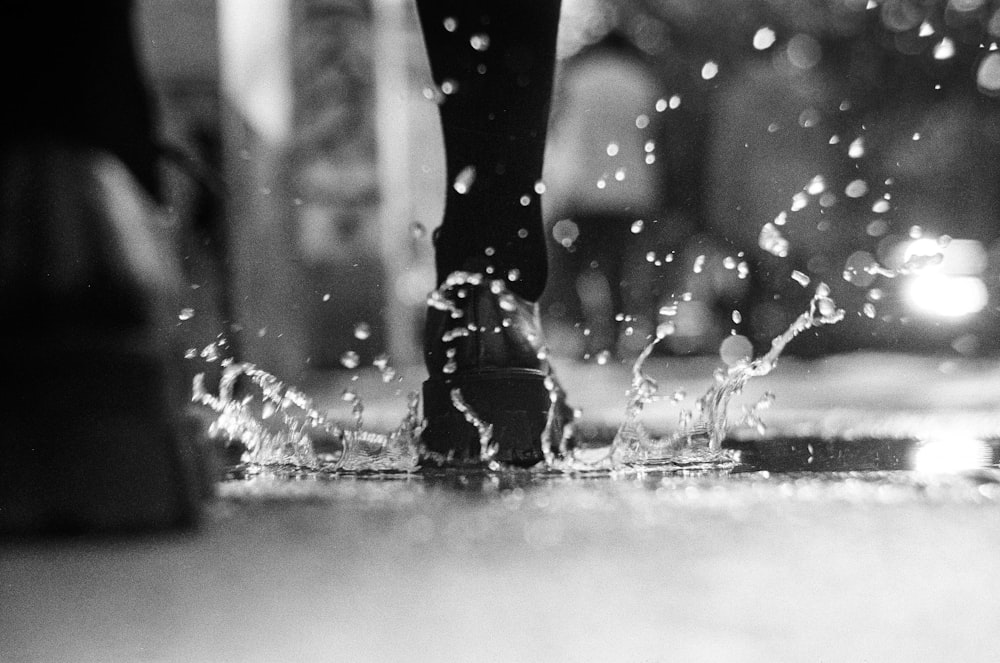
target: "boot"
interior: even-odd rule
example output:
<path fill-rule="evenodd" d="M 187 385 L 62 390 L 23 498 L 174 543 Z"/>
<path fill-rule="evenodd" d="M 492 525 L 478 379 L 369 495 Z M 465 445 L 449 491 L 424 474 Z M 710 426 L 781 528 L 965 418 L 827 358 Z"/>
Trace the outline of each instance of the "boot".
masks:
<path fill-rule="evenodd" d="M 455 271 L 430 298 L 425 333 L 425 359 L 429 375 L 423 386 L 425 428 L 421 436 L 425 465 L 502 464 L 529 467 L 558 456 L 571 444 L 573 414 L 549 364 L 541 332 L 538 306 L 511 293 L 500 280 L 489 280 L 478 274 Z"/>

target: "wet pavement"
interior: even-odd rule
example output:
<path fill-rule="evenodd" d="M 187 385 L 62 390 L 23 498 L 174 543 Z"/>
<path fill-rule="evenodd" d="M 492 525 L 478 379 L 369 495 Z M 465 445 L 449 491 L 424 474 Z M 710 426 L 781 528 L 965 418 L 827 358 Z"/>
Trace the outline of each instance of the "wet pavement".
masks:
<path fill-rule="evenodd" d="M 0 547 L 0 661 L 481 661 L 955 661 L 996 660 L 1000 602 L 989 592 L 1000 567 L 1000 471 L 987 467 L 951 473 L 854 467 L 859 471 L 809 472 L 808 455 L 800 456 L 801 467 L 788 472 L 745 467 L 736 473 L 630 473 L 584 477 L 458 473 L 388 478 L 256 477 L 224 482 L 202 528 L 195 533 L 122 539 L 7 542 Z M 767 388 L 778 396 L 766 416 L 773 439 L 760 444 L 749 431 L 733 436 L 732 446 L 755 444 L 788 461 L 794 441 L 814 434 L 813 461 L 835 457 L 823 447 L 857 449 L 879 443 L 905 467 L 918 439 L 956 448 L 973 435 L 991 452 L 1000 429 L 1000 362 L 859 354 L 814 362 L 784 361 L 773 375 L 746 388 L 749 402 Z M 624 405 L 628 371 L 620 367 L 562 366 L 561 376 L 595 428 L 614 425 Z M 683 385 L 692 396 L 711 379 L 705 361 L 668 361 L 649 366 L 666 394 Z M 346 383 L 363 393 L 378 377 L 327 376 L 304 385 L 315 398 L 333 403 Z M 395 395 L 372 390 L 366 401 L 369 425 L 397 418 Z M 677 409 L 649 411 L 650 426 L 668 429 Z"/>

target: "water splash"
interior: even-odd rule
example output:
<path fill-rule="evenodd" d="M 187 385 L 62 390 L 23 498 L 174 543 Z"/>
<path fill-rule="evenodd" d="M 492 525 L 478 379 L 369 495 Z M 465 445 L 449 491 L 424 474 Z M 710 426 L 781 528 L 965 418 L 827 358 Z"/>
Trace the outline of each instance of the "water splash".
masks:
<path fill-rule="evenodd" d="M 290 466 L 302 469 L 335 472 L 410 472 L 417 468 L 421 420 L 419 416 L 419 396 L 414 393 L 409 396 L 405 415 L 397 428 L 387 435 L 363 430 L 363 405 L 361 399 L 351 392 L 353 426 L 346 426 L 319 412 L 306 394 L 251 363 L 240 363 L 227 358 L 216 396 L 206 387 L 204 372 L 196 375 L 193 382 L 192 401 L 209 408 L 218 415 L 209 428 L 209 436 L 243 448 L 241 462 L 251 467 Z M 322 441 L 330 450 L 318 452 L 316 441 Z"/>

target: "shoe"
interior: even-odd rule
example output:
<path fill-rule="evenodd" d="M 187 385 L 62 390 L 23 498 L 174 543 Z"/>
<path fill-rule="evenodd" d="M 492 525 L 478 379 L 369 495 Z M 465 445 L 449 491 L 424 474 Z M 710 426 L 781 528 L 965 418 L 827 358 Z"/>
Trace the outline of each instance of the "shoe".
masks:
<path fill-rule="evenodd" d="M 181 351 L 171 343 L 171 331 L 176 328 L 180 275 L 158 222 L 154 203 L 121 162 L 104 152 L 52 144 L 26 146 L 0 153 L 0 310 L 4 310 L 4 324 L 0 330 L 0 360 L 7 385 L 0 469 L 0 533 L 84 533 L 165 529 L 194 525 L 211 486 L 202 446 L 182 415 L 187 389 L 180 376 Z"/>
<path fill-rule="evenodd" d="M 527 467 L 552 460 L 571 445 L 573 414 L 548 362 L 541 332 L 538 306 L 510 292 L 501 280 L 488 280 L 478 273 L 454 272 L 430 298 L 425 333 L 425 359 L 429 375 L 423 386 L 424 429 L 421 436 L 424 465 L 504 464 Z"/>

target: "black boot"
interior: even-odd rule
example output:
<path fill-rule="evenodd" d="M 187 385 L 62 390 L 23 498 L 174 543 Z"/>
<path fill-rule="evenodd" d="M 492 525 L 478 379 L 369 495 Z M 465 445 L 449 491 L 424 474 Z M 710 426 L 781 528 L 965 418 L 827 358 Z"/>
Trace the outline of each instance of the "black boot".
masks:
<path fill-rule="evenodd" d="M 425 464 L 504 463 L 519 466 L 531 466 L 561 454 L 570 442 L 573 414 L 546 358 L 537 305 L 510 292 L 501 280 L 489 280 L 478 274 L 455 271 L 430 298 L 425 335 L 425 358 L 430 378 L 423 384 L 425 428 L 421 438 L 425 451 Z"/>

